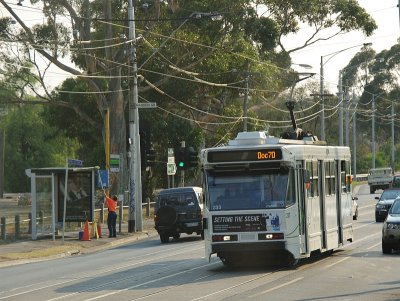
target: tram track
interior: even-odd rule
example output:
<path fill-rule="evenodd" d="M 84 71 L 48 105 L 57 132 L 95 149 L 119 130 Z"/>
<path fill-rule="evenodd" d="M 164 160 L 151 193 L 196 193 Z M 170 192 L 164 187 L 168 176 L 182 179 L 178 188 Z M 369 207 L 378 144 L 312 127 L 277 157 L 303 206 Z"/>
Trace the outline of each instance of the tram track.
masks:
<path fill-rule="evenodd" d="M 25 286 L 13 289 L 11 294 L 7 294 L 7 291 L 2 291 L 3 296 L 0 296 L 0 300 L 4 300 L 46 290 L 53 288 L 60 287 L 84 280 L 91 279 L 123 270 L 142 265 L 150 265 L 151 262 L 155 262 L 162 261 L 168 258 L 175 257 L 189 252 L 193 252 L 201 249 L 201 247 L 191 245 L 191 246 L 182 248 L 178 251 L 174 248 L 165 249 L 151 253 L 147 253 L 142 256 L 138 256 L 132 257 L 127 261 L 122 264 L 120 264 L 109 266 L 93 271 L 82 273 L 76 276 L 69 275 L 67 279 L 62 279 L 65 277 L 58 278 L 63 280 L 51 283 L 45 282 L 38 282 L 29 285 L 29 290 Z M 114 281 L 110 281 L 96 288 L 105 287 L 113 283 L 118 283 Z M 45 299 L 49 301 L 67 298 L 65 296 L 61 298 Z M 162 268 L 158 267 L 154 270 L 160 271 L 164 269 L 168 269 L 169 267 Z M 151 274 L 152 270 L 145 272 Z M 153 257 L 160 254 L 162 254 L 162 256 Z M 144 260 L 143 258 L 149 258 Z"/>

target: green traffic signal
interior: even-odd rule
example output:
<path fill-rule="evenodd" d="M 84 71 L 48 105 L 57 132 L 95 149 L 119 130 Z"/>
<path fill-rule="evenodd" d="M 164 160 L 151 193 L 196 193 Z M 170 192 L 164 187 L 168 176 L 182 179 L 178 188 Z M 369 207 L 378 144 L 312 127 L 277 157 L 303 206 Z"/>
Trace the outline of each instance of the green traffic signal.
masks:
<path fill-rule="evenodd" d="M 175 151 L 175 161 L 177 164 L 177 168 L 180 170 L 185 170 L 186 168 L 187 162 L 186 153 L 186 149 L 185 147 L 181 147 Z"/>

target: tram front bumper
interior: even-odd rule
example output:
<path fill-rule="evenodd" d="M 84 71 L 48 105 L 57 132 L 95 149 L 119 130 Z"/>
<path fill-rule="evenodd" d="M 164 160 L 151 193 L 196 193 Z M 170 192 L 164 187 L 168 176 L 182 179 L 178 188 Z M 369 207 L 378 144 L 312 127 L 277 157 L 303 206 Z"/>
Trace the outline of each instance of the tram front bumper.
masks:
<path fill-rule="evenodd" d="M 286 251 L 286 245 L 284 241 L 270 242 L 245 243 L 213 243 L 211 247 L 212 253 L 225 253 L 227 252 L 232 253 L 253 252 L 259 252 L 282 251 Z"/>

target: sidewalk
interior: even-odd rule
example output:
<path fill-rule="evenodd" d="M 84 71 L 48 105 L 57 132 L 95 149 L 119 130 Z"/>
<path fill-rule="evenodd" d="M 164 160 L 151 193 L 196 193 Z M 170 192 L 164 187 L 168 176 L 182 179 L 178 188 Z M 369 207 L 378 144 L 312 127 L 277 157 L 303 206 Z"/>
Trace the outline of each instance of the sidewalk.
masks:
<path fill-rule="evenodd" d="M 122 224 L 121 233 L 117 233 L 117 238 L 108 238 L 108 233 L 107 224 L 102 224 L 102 237 L 97 239 L 92 237 L 90 241 L 83 241 L 79 240 L 79 231 L 67 232 L 64 235 L 64 242 L 61 234 L 53 241 L 51 236 L 42 237 L 34 241 L 32 240 L 18 241 L 6 244 L 0 244 L 0 268 L 3 267 L 27 263 L 35 261 L 40 261 L 94 252 L 111 248 L 116 246 L 133 242 L 138 240 L 157 235 L 157 232 L 154 228 L 154 223 L 153 219 L 143 219 L 143 232 L 129 233 L 127 224 Z M 117 232 L 120 226 L 117 223 Z"/>

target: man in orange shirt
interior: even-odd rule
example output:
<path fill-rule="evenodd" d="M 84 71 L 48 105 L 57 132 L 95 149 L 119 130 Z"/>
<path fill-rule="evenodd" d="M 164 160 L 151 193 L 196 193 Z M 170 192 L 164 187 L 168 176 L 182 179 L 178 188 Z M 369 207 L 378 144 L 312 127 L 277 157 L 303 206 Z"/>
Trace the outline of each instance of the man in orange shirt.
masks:
<path fill-rule="evenodd" d="M 107 221 L 109 232 L 109 238 L 114 237 L 116 237 L 116 222 L 117 216 L 116 211 L 118 204 L 118 200 L 116 195 L 114 195 L 111 199 L 110 197 L 106 195 L 106 205 L 108 209 L 108 216 Z"/>

